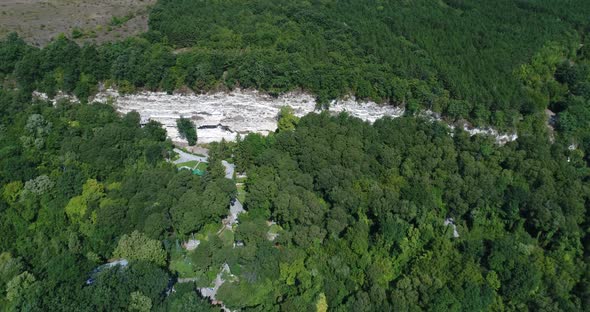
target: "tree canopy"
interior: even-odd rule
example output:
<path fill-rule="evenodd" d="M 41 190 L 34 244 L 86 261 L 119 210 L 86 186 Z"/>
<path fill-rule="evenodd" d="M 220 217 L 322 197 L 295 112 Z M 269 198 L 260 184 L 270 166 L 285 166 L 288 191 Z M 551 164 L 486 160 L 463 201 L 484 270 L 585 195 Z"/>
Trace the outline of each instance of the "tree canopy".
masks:
<path fill-rule="evenodd" d="M 555 0 L 444 1 L 328 0 L 324 1 L 262 0 L 243 1 L 233 0 L 213 1 L 159 0 L 150 14 L 148 33 L 113 43 L 79 46 L 62 35 L 42 49 L 27 46 L 17 35 L 11 35 L 0 42 L 0 76 L 10 76 L 26 91 L 38 90 L 53 96 L 59 91 L 72 93 L 84 100 L 96 92 L 98 82 L 116 86 L 123 94 L 139 89 L 160 90 L 168 92 L 189 88 L 198 92 L 244 88 L 253 88 L 273 94 L 302 89 L 315 95 L 321 105 L 328 105 L 332 100 L 349 95 L 388 104 L 405 106 L 408 110 L 429 109 L 454 119 L 465 119 L 476 125 L 490 125 L 513 130 L 523 118 L 543 111 L 548 104 L 539 87 L 550 91 L 552 87 L 543 83 L 557 63 L 575 56 L 577 48 L 586 40 L 590 4 L 584 0 L 568 0 L 567 5 Z M 533 60 L 533 66 L 525 67 Z"/>
<path fill-rule="evenodd" d="M 159 0 L 151 12 L 148 32 L 119 42 L 80 46 L 62 34 L 42 49 L 28 45 L 14 33 L 0 42 L 0 311 L 219 311 L 219 304 L 236 311 L 590 311 L 590 168 L 590 73 L 589 0 L 410 1 L 292 0 L 211 1 Z M 88 103 L 100 84 L 128 93 L 144 90 L 172 92 L 189 88 L 198 93 L 250 87 L 275 95 L 295 89 L 313 93 L 322 106 L 345 95 L 405 107 L 408 114 L 396 119 L 384 117 L 371 124 L 345 114 L 311 113 L 298 119 L 287 106 L 277 116 L 278 130 L 266 136 L 251 133 L 230 142 L 209 143 L 208 169 L 202 177 L 172 164 L 173 146 L 161 124 L 154 121 L 143 124 L 137 111 L 120 115 L 111 104 Z M 421 117 L 421 109 L 443 114 L 445 121 L 460 121 L 518 131 L 518 139 L 502 145 L 486 134 L 471 135 L 462 128 Z M 179 119 L 178 130 L 192 145 L 197 143 L 196 125 L 189 119 Z M 32 98 L 32 91 L 45 92 L 51 99 L 61 92 L 78 96 L 80 103 Z M 231 163 L 237 169 L 231 180 L 224 177 Z M 200 293 L 216 291 L 214 302 Z"/>
<path fill-rule="evenodd" d="M 194 146 L 197 142 L 197 136 L 196 127 L 194 123 L 189 119 L 180 117 L 177 121 L 177 126 L 180 136 L 188 141 L 189 146 Z"/>

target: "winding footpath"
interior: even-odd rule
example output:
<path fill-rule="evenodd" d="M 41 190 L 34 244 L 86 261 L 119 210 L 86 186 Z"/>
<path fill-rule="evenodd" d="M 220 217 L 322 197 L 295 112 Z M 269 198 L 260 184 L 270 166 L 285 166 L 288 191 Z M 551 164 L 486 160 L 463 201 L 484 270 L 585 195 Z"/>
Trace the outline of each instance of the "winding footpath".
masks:
<path fill-rule="evenodd" d="M 218 304 L 223 311 L 228 312 L 232 312 L 223 303 L 217 301 L 216 296 L 218 290 L 225 282 L 225 276 L 232 276 L 228 263 L 224 263 L 222 266 L 213 283 L 213 287 L 198 288 L 202 296 L 211 300 L 214 305 Z M 234 226 L 238 223 L 238 215 L 244 212 L 242 202 L 241 204 L 237 198 L 231 201 L 229 207 L 229 215 L 221 221 L 223 226 L 218 233 L 226 229 L 232 231 L 234 230 Z M 225 178 L 229 179 L 233 181 L 233 178 L 235 170 L 235 165 L 223 160 L 222 163 L 225 168 Z"/>
<path fill-rule="evenodd" d="M 217 301 L 216 296 L 218 290 L 225 282 L 225 276 L 232 276 L 228 263 L 224 263 L 221 268 L 215 279 L 210 287 L 197 288 L 202 296 L 211 300 L 214 305 L 219 305 L 220 309 L 226 312 L 231 312 L 231 310 L 224 306 L 222 302 Z M 234 227 L 238 222 L 238 216 L 245 211 L 241 202 L 236 198 L 229 203 L 229 212 L 227 217 L 222 220 L 222 226 L 217 234 L 221 233 L 224 230 L 234 231 Z M 208 157 L 191 154 L 176 148 L 173 151 L 179 154 L 179 158 L 172 162 L 176 164 L 192 161 L 208 162 Z M 232 180 L 235 172 L 235 165 L 223 160 L 222 163 L 225 168 L 225 178 Z M 181 278 L 176 281 L 182 283 L 194 282 L 198 280 L 197 278 Z M 199 248 L 197 243 L 195 248 Z"/>

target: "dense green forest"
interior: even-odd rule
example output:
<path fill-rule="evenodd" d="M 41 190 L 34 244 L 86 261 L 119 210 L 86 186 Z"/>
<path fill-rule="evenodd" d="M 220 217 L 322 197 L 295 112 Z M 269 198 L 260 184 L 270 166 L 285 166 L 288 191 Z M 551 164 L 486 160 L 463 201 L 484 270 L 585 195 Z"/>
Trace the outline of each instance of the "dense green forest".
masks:
<path fill-rule="evenodd" d="M 250 135 L 237 147 L 238 163 L 249 171 L 247 206 L 249 218 L 275 219 L 285 230 L 277 248 L 287 255 L 289 275 L 284 275 L 285 264 L 279 263 L 280 277 L 296 286 L 287 290 L 294 298 L 283 298 L 281 309 L 289 310 L 307 303 L 305 310 L 311 310 L 315 293 L 311 290 L 321 283 L 330 308 L 346 311 L 492 311 L 553 310 L 576 311 L 588 308 L 587 225 L 587 168 L 583 160 L 575 156 L 561 143 L 549 144 L 545 138 L 532 136 L 501 148 L 494 147 L 492 140 L 460 133 L 451 138 L 446 127 L 412 118 L 378 120 L 373 126 L 345 116 L 333 117 L 323 114 L 303 117 L 294 131 L 282 132 L 267 139 Z M 228 293 L 226 303 L 238 308 L 248 303 L 237 300 Z M 452 229 L 443 221 L 453 217 L 460 237 L 454 237 Z M 228 284 L 227 291 L 241 288 Z M 293 252 L 294 247 L 305 251 Z"/>
<path fill-rule="evenodd" d="M 196 290 L 211 285 L 225 263 L 228 271 L 216 297 L 234 311 L 590 311 L 590 169 L 590 76 L 589 1 L 578 0 L 310 1 L 160 0 L 150 15 L 150 32 L 118 42 L 80 46 L 63 35 L 41 49 L 29 46 L 14 33 L 0 42 L 0 311 L 216 311 L 220 310 Z M 152 121 L 142 126 L 137 112 L 120 116 L 110 104 L 87 103 L 100 82 L 116 85 L 122 93 L 143 89 L 173 91 L 187 87 L 199 92 L 240 87 L 278 93 L 299 88 L 316 94 L 321 104 L 350 93 L 366 99 L 407 107 L 409 115 L 397 119 L 383 118 L 372 124 L 345 115 L 311 114 L 298 119 L 287 106 L 280 111 L 277 131 L 267 136 L 250 134 L 233 143 L 224 142 L 209 144 L 209 164 L 203 177 L 173 166 L 173 146 L 160 124 Z M 412 115 L 418 109 L 430 109 L 456 119 L 518 130 L 519 138 L 500 147 L 491 137 L 473 135 Z M 61 91 L 76 95 L 82 103 L 44 101 L 30 97 L 35 89 L 52 97 Z M 230 231 L 221 222 L 238 198 L 246 211 Z M 231 161 L 244 176 L 226 180 L 222 161 Z M 189 120 L 181 120 L 186 137 L 198 141 Z M 181 245 L 191 238 L 201 242 L 192 252 Z M 109 267 L 103 264 L 124 258 L 129 264 Z M 544 110 L 550 109 L 556 115 L 548 119 Z"/>
<path fill-rule="evenodd" d="M 197 60 L 208 54 L 227 72 L 223 78 L 231 87 L 236 81 L 241 85 L 279 92 L 299 87 L 314 92 L 322 102 L 350 93 L 377 101 L 408 105 L 411 109 L 426 108 L 444 112 L 455 118 L 467 118 L 477 123 L 492 123 L 499 126 L 513 126 L 520 114 L 531 114 L 545 108 L 519 84 L 518 68 L 549 43 L 560 44 L 559 57 L 565 57 L 577 48 L 589 26 L 590 2 L 582 0 L 561 1 L 553 0 L 534 1 L 524 0 L 474 1 L 452 0 L 437 1 L 425 0 L 406 1 L 380 0 L 362 1 L 342 0 L 295 1 L 289 0 L 219 1 L 161 0 L 151 13 L 150 30 L 163 34 L 175 47 L 194 47 L 191 53 Z"/>
<path fill-rule="evenodd" d="M 150 30 L 139 38 L 131 38 L 121 42 L 81 47 L 61 37 L 43 49 L 31 48 L 13 35 L 0 44 L 0 76 L 11 76 L 22 88 L 40 90 L 51 95 L 60 90 L 75 94 L 83 99 L 94 93 L 98 82 L 116 83 L 123 92 L 132 92 L 137 88 L 172 91 L 187 87 L 200 92 L 235 87 L 254 88 L 276 94 L 290 90 L 302 89 L 313 93 L 323 105 L 333 99 L 350 94 L 380 102 L 406 106 L 408 110 L 429 109 L 443 113 L 451 119 L 466 119 L 477 125 L 491 124 L 499 128 L 514 129 L 521 119 L 543 111 L 549 102 L 536 87 L 540 82 L 535 73 L 522 68 L 536 59 L 542 66 L 538 71 L 553 71 L 556 63 L 575 56 L 579 46 L 588 44 L 590 2 L 582 0 L 557 1 L 507 0 L 491 1 L 479 0 L 353 1 L 231 0 L 215 1 L 159 0 L 150 16 Z"/>
<path fill-rule="evenodd" d="M 235 277 L 220 288 L 217 296 L 230 308 L 257 311 L 322 311 L 323 306 L 335 311 L 407 311 L 411 310 L 462 311 L 582 310 L 589 308 L 588 231 L 588 168 L 580 150 L 569 151 L 567 140 L 548 141 L 541 123 L 538 135 L 530 135 L 499 148 L 492 139 L 459 132 L 450 137 L 447 126 L 412 117 L 379 120 L 372 125 L 344 115 L 313 114 L 291 122 L 278 133 L 265 137 L 250 134 L 235 144 L 212 147 L 213 164 L 233 153 L 239 170 L 247 171 L 245 213 L 229 243 L 214 232 L 235 193 L 234 181 L 223 178 L 223 171 L 212 169 L 202 178 L 176 169 L 166 161 L 171 147 L 159 125 L 153 122 L 142 128 L 135 112 L 119 117 L 109 105 L 32 102 L 20 98 L 18 92 L 3 89 L 0 94 L 0 182 L 3 188 L 0 203 L 0 276 L 3 308 L 8 311 L 148 311 L 203 311 L 213 308 L 196 294 L 195 287 L 205 287 L 221 264 L 227 263 Z M 166 292 L 183 270 L 177 266 L 178 243 L 193 233 L 207 238 L 190 256 L 194 273 L 201 278 L 194 284 L 175 284 L 173 294 Z M 85 284 L 95 267 L 114 257 L 130 260 L 128 268 L 115 267 L 95 274 L 92 285 Z M 267 220 L 277 221 L 276 238 L 269 241 Z M 454 236 L 447 218 L 453 218 L 459 237 Z M 234 239 L 244 246 L 231 246 Z"/>

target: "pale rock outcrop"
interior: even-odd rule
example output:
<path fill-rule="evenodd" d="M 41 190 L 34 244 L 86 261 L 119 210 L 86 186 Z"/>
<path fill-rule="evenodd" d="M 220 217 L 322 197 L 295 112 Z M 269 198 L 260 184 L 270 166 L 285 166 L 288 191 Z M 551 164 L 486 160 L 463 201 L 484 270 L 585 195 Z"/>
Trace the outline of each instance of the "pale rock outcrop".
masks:
<path fill-rule="evenodd" d="M 234 141 L 238 134 L 257 133 L 265 135 L 277 129 L 277 117 L 281 107 L 286 106 L 292 107 L 296 116 L 300 117 L 312 112 L 320 112 L 314 96 L 304 92 L 291 92 L 275 97 L 253 90 L 245 90 L 237 89 L 232 91 L 203 94 L 186 94 L 142 91 L 134 94 L 121 94 L 113 88 L 106 89 L 101 86 L 100 92 L 88 102 L 112 103 L 121 114 L 136 111 L 140 114 L 143 122 L 154 120 L 160 122 L 167 131 L 169 137 L 174 141 L 181 144 L 186 143 L 179 135 L 176 125 L 176 120 L 181 117 L 193 119 L 198 129 L 198 143 L 216 142 L 223 140 Z M 335 114 L 344 112 L 371 123 L 382 117 L 387 116 L 394 118 L 402 116 L 405 112 L 403 108 L 390 105 L 382 105 L 369 101 L 358 101 L 352 96 L 329 103 L 329 111 Z M 467 123 L 447 125 L 452 129 L 461 128 L 471 135 L 481 134 L 493 136 L 499 145 L 516 140 L 518 136 L 514 133 L 500 133 L 492 128 L 480 128 L 472 127 Z M 52 100 L 42 93 L 34 91 L 35 98 L 50 100 L 54 103 L 61 98 L 77 101 L 75 97 L 60 93 Z M 429 111 L 423 111 L 419 115 L 434 121 L 442 121 L 440 114 Z"/>
<path fill-rule="evenodd" d="M 198 143 L 208 143 L 224 139 L 230 141 L 235 140 L 237 134 L 258 133 L 265 135 L 277 129 L 277 116 L 282 106 L 289 106 L 293 108 L 295 115 L 300 117 L 314 111 L 318 112 L 315 98 L 310 94 L 298 92 L 290 92 L 275 98 L 253 90 L 236 90 L 228 93 L 194 94 L 183 95 L 179 94 L 169 94 L 161 92 L 143 92 L 127 95 L 120 95 L 116 90 L 108 89 L 98 93 L 91 101 L 107 103 L 111 100 L 119 112 L 124 113 L 136 111 L 141 115 L 142 119 L 150 119 L 162 123 L 172 141 L 181 141 L 176 126 L 176 120 L 181 117 L 193 119 L 198 129 Z M 373 102 L 358 102 L 353 97 L 334 102 L 330 106 L 330 111 L 336 113 L 347 111 L 351 115 L 372 122 L 384 116 L 400 117 L 405 112 L 402 108 L 386 105 L 379 105 Z"/>

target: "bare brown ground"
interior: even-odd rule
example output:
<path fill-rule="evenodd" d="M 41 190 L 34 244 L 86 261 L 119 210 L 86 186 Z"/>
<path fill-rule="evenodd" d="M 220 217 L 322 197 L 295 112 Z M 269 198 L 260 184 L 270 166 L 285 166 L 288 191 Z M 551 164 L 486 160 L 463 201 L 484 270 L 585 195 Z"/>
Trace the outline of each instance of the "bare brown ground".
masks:
<path fill-rule="evenodd" d="M 28 42 L 38 46 L 43 46 L 62 33 L 71 38 L 74 29 L 79 29 L 81 36 L 75 40 L 79 42 L 94 42 L 99 43 L 107 41 L 114 41 L 146 31 L 149 11 L 156 0 L 0 0 L 0 38 L 11 32 L 17 32 Z M 126 16 L 133 16 L 129 20 L 119 26 L 111 23 L 113 17 L 122 18 Z"/>

